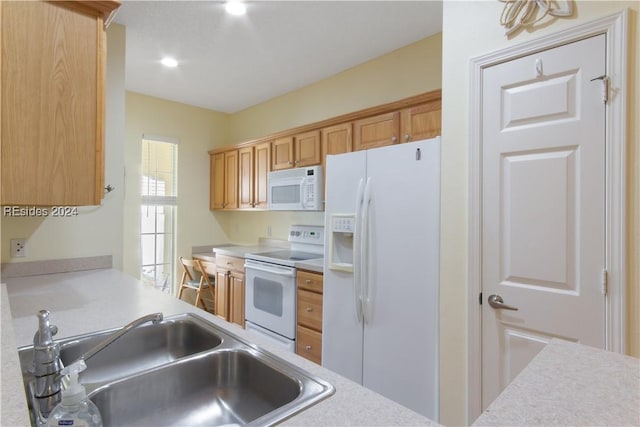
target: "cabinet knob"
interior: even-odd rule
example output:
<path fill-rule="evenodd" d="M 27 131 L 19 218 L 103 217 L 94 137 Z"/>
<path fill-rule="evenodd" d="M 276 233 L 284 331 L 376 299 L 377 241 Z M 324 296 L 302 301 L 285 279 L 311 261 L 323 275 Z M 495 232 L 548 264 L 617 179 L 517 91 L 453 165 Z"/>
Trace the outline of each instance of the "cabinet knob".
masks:
<path fill-rule="evenodd" d="M 308 312 L 312 312 L 314 310 L 310 307 L 306 307 L 306 311 Z"/>
<path fill-rule="evenodd" d="M 311 345 L 305 345 L 305 350 L 309 351 L 313 348 L 312 347 Z"/>
<path fill-rule="evenodd" d="M 292 165 L 292 162 L 290 161 L 287 162 L 289 163 L 287 164 Z"/>
<path fill-rule="evenodd" d="M 312 283 L 311 279 L 305 279 L 305 283 L 307 284 L 311 284 Z"/>
<path fill-rule="evenodd" d="M 404 136 L 405 142 L 409 142 L 410 140 L 410 136 L 409 134 L 405 134 Z"/>
<path fill-rule="evenodd" d="M 397 140 L 397 136 L 393 135 L 395 136 L 392 136 L 391 140 L 392 142 L 396 142 Z"/>

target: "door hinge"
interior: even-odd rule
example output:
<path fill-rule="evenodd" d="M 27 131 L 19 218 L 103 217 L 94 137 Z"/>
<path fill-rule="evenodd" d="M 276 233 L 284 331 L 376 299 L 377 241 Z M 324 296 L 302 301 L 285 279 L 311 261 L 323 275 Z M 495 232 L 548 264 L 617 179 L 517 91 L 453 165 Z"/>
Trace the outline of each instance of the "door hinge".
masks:
<path fill-rule="evenodd" d="M 609 77 L 606 75 L 602 75 L 597 77 L 590 80 L 590 81 L 594 82 L 592 81 L 600 80 L 602 85 L 602 95 L 603 103 L 607 104 L 609 97 Z"/>
<path fill-rule="evenodd" d="M 602 289 L 601 287 L 602 293 L 603 295 L 607 295 L 608 289 L 608 273 L 607 269 L 603 269 L 602 272 L 601 277 L 601 281 Z"/>
<path fill-rule="evenodd" d="M 480 292 L 479 295 L 479 304 L 482 305 L 482 292 Z"/>

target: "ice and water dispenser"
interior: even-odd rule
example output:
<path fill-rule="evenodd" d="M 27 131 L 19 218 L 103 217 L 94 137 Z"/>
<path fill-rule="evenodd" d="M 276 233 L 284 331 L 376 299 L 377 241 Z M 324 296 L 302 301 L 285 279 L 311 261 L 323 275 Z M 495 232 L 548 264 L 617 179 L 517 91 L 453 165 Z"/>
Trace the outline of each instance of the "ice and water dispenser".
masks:
<path fill-rule="evenodd" d="M 354 214 L 332 214 L 330 224 L 331 227 L 330 232 L 329 269 L 349 272 L 353 272 L 354 235 L 355 231 L 356 223 Z"/>

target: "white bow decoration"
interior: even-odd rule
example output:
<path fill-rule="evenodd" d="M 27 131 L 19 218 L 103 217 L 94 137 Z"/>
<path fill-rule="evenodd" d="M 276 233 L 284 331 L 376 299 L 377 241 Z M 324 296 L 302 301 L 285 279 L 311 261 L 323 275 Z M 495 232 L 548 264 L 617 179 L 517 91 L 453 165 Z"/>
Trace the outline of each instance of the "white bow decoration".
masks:
<path fill-rule="evenodd" d="M 500 19 L 500 23 L 505 27 L 505 35 L 510 35 L 521 28 L 535 24 L 544 18 L 548 15 L 558 17 L 567 17 L 573 15 L 573 0 L 568 0 L 560 1 L 561 7 L 556 7 L 556 1 L 552 0 L 498 0 L 505 3 Z"/>

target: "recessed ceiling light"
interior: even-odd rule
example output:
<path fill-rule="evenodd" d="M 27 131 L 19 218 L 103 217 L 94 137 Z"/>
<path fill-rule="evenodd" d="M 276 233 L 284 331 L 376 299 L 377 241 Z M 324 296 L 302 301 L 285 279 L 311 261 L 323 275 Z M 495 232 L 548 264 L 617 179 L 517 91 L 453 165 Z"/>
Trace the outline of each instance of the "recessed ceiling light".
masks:
<path fill-rule="evenodd" d="M 225 6 L 225 10 L 229 13 L 233 15 L 244 15 L 246 12 L 246 8 L 245 6 L 242 2 L 234 0 L 232 1 L 227 1 Z"/>
<path fill-rule="evenodd" d="M 161 60 L 161 62 L 162 64 L 167 67 L 177 67 L 178 63 L 178 61 L 174 59 L 169 57 L 166 57 Z"/>

